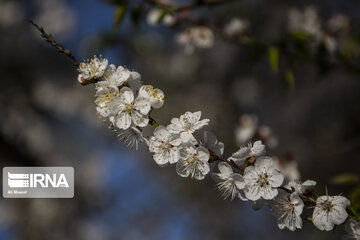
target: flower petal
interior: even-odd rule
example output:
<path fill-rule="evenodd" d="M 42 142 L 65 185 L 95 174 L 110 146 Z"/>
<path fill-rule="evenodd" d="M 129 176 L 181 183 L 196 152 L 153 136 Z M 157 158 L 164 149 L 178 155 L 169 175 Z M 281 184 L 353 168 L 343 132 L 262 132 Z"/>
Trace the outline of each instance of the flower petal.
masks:
<path fill-rule="evenodd" d="M 210 120 L 208 119 L 203 119 L 203 120 L 196 122 L 193 127 L 195 130 L 198 130 L 207 125 L 208 125 Z"/>
<path fill-rule="evenodd" d="M 170 150 L 169 156 L 168 158 L 168 162 L 171 164 L 177 163 L 179 161 L 180 157 L 180 152 L 178 148 L 173 148 L 171 149 Z"/>
<path fill-rule="evenodd" d="M 270 170 L 274 169 L 274 162 L 271 157 L 264 156 L 266 157 L 261 157 L 256 160 L 255 165 L 255 169 L 259 172 L 263 173 L 267 173 Z"/>
<path fill-rule="evenodd" d="M 274 169 L 273 171 L 272 169 L 271 175 L 269 177 L 269 184 L 273 187 L 278 187 L 282 185 L 284 178 L 284 177 L 281 173 Z"/>
<path fill-rule="evenodd" d="M 238 189 L 244 189 L 245 187 L 245 183 L 243 178 L 240 174 L 236 173 L 232 173 L 234 174 L 231 174 L 231 178 L 233 179 L 234 183 Z"/>
<path fill-rule="evenodd" d="M 330 217 L 327 213 L 328 212 L 324 211 L 321 207 L 315 207 L 314 212 L 313 210 L 312 221 L 313 223 L 318 229 L 323 231 L 324 230 L 329 231 L 333 229 L 334 225 Z"/>
<path fill-rule="evenodd" d="M 194 145 L 198 144 L 197 140 L 195 138 L 191 133 L 187 132 L 181 132 L 180 135 L 180 139 L 181 139 L 183 143 L 188 143 Z"/>
<path fill-rule="evenodd" d="M 245 168 L 243 177 L 245 182 L 248 186 L 249 183 L 250 185 L 256 183 L 259 176 L 256 172 L 255 169 L 256 168 L 252 166 L 248 166 L 250 167 Z"/>
<path fill-rule="evenodd" d="M 134 99 L 134 95 L 132 91 L 130 90 L 125 90 L 127 91 L 122 91 L 122 95 L 121 96 L 122 102 L 129 104 L 133 103 Z"/>
<path fill-rule="evenodd" d="M 237 152 L 233 153 L 229 160 L 232 160 L 237 164 L 243 165 L 245 162 L 246 158 L 250 157 L 250 153 L 251 153 L 250 149 L 247 147 L 242 147 L 244 148 L 240 148 Z"/>
<path fill-rule="evenodd" d="M 167 127 L 170 132 L 176 133 L 180 133 L 183 129 L 183 127 L 179 119 L 180 118 L 172 118 L 171 121 L 171 125 L 170 123 Z"/>
<path fill-rule="evenodd" d="M 156 138 L 164 142 L 169 140 L 170 138 L 170 134 L 166 127 L 165 127 L 161 125 L 162 126 L 159 126 L 155 129 L 153 133 Z"/>
<path fill-rule="evenodd" d="M 332 203 L 335 205 L 340 206 L 344 208 L 345 208 L 350 205 L 350 201 L 345 197 L 341 196 L 333 196 Z"/>
<path fill-rule="evenodd" d="M 269 187 L 271 186 L 265 186 L 267 187 L 262 187 L 261 191 L 261 195 L 264 199 L 269 200 L 270 200 L 277 196 L 278 192 L 279 191 L 275 188 Z"/>
<path fill-rule="evenodd" d="M 348 213 L 347 213 L 345 208 L 340 206 L 334 205 L 332 211 L 331 210 L 332 218 L 333 223 L 338 225 L 343 223 L 347 218 L 348 217 Z"/>
<path fill-rule="evenodd" d="M 253 145 L 253 147 L 251 149 L 252 155 L 256 157 L 260 156 L 265 153 L 265 145 L 263 145 L 261 141 L 256 141 Z"/>
<path fill-rule="evenodd" d="M 168 163 L 167 154 L 166 156 L 165 152 L 161 151 L 163 152 L 158 152 L 153 155 L 153 157 L 156 163 L 161 166 L 164 165 L 166 165 Z"/>
<path fill-rule="evenodd" d="M 181 160 L 177 162 L 176 167 L 176 172 L 182 177 L 188 177 L 190 174 L 190 172 L 188 168 L 187 169 L 187 164 L 186 160 Z"/>
<path fill-rule="evenodd" d="M 227 177 L 225 178 L 229 178 L 232 173 L 233 173 L 233 169 L 232 168 L 229 164 L 224 162 L 220 162 L 218 165 L 218 168 L 222 176 Z"/>
<path fill-rule="evenodd" d="M 140 127 L 144 127 L 148 125 L 149 120 L 148 116 L 144 115 L 143 115 L 140 113 L 136 111 L 134 111 L 131 115 L 133 122 L 135 125 Z"/>
<path fill-rule="evenodd" d="M 249 200 L 253 200 L 254 201 L 260 199 L 262 195 L 261 192 L 261 188 L 259 184 L 254 184 L 252 185 L 247 185 L 247 187 L 245 189 L 245 195 Z"/>
<path fill-rule="evenodd" d="M 209 152 L 205 147 L 200 146 L 199 148 L 198 146 L 197 152 L 198 150 L 197 156 L 198 154 L 198 159 L 202 161 L 207 163 L 209 159 Z"/>
<path fill-rule="evenodd" d="M 136 110 L 141 111 L 139 112 L 145 115 L 147 115 L 151 109 L 151 107 L 150 103 L 146 100 L 142 100 L 141 98 L 137 98 L 135 101 L 134 106 Z"/>
<path fill-rule="evenodd" d="M 116 116 L 115 120 L 115 124 L 118 128 L 123 129 L 128 129 L 131 125 L 131 117 L 128 113 L 124 112 L 122 112 Z"/>

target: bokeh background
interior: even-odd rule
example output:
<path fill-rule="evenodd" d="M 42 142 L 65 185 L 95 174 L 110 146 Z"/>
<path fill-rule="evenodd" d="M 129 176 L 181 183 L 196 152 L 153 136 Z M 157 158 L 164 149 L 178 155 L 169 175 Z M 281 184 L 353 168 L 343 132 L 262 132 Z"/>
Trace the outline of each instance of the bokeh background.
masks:
<path fill-rule="evenodd" d="M 304 221 L 303 230 L 294 232 L 279 229 L 267 206 L 255 212 L 248 202 L 222 200 L 210 178 L 203 181 L 180 178 L 173 167 L 159 168 L 143 147 L 136 151 L 126 148 L 96 116 L 93 87 L 78 85 L 76 69 L 70 60 L 59 54 L 45 42 L 28 22 L 30 18 L 42 26 L 81 59 L 101 54 L 112 63 L 140 72 L 145 83 L 153 85 L 165 91 L 165 105 L 154 113 L 154 117 L 164 125 L 184 112 L 201 110 L 204 117 L 212 120 L 206 129 L 214 132 L 225 145 L 225 157 L 237 150 L 235 131 L 243 114 L 257 115 L 259 123 L 270 127 L 277 140 L 278 145 L 269 151 L 269 155 L 288 156 L 296 160 L 303 177 L 316 180 L 318 193 L 324 194 L 326 185 L 330 194 L 342 193 L 346 196 L 356 187 L 352 184 L 339 186 L 330 182 L 333 177 L 340 174 L 360 174 L 360 84 L 358 72 L 334 65 L 322 72 L 314 61 L 302 61 L 292 68 L 295 80 L 290 89 L 282 77 L 273 72 L 265 55 L 254 61 L 249 60 L 249 47 L 216 37 L 213 48 L 196 50 L 192 55 L 185 54 L 183 46 L 177 44 L 175 37 L 184 27 L 151 26 L 146 21 L 146 12 L 154 6 L 140 1 L 132 1 L 128 4 L 142 4 L 143 12 L 136 26 L 129 15 L 125 15 L 120 26 L 114 26 L 114 13 L 117 7 L 109 2 L 97 0 L 64 0 L 8 1 L 0 0 L 0 71 L 1 75 L 0 100 L 0 166 L 73 166 L 75 170 L 75 197 L 71 199 L 0 199 L 0 239 L 8 240 L 27 239 L 82 239 L 86 240 L 109 239 L 333 239 L 339 239 L 343 232 L 341 226 L 331 232 L 319 232 L 311 223 Z M 303 9 L 311 4 L 318 10 L 320 18 L 327 19 L 333 14 L 342 13 L 351 20 L 354 35 L 358 34 L 360 2 L 355 0 L 282 1 L 252 0 L 239 0 L 213 8 L 201 8 L 193 14 L 209 18 L 216 16 L 247 18 L 251 24 L 248 31 L 259 40 L 267 41 L 282 38 L 289 10 L 294 7 Z"/>

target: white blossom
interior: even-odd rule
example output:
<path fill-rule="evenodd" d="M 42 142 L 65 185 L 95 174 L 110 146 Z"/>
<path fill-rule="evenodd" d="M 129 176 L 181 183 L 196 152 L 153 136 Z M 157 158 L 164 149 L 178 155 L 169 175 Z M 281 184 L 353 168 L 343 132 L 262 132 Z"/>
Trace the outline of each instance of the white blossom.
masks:
<path fill-rule="evenodd" d="M 344 238 L 346 240 L 359 240 L 360 238 L 360 220 L 349 219 L 345 224 L 345 230 L 347 234 L 346 235 Z"/>
<path fill-rule="evenodd" d="M 164 165 L 168 163 L 172 164 L 178 162 L 180 156 L 180 152 L 181 146 L 180 148 L 181 141 L 178 134 L 172 133 L 168 131 L 166 127 L 162 126 L 158 126 L 154 131 L 152 136 L 149 141 L 149 148 L 150 152 L 154 153 L 153 157 L 156 163 L 160 165 Z"/>
<path fill-rule="evenodd" d="M 139 96 L 144 98 L 150 102 L 151 106 L 152 107 L 156 109 L 161 107 L 163 105 L 164 101 L 164 94 L 162 90 L 153 88 L 153 86 L 151 85 L 145 85 L 141 87 L 138 94 Z"/>
<path fill-rule="evenodd" d="M 296 181 L 300 180 L 301 176 L 298 166 L 298 164 L 296 160 L 294 159 L 290 159 L 286 157 L 281 158 L 279 157 L 274 157 L 274 162 L 276 167 L 284 176 L 287 180 L 292 181 Z"/>
<path fill-rule="evenodd" d="M 124 83 L 130 78 L 130 74 L 125 72 L 121 66 L 117 68 L 112 64 L 108 66 L 106 71 L 102 77 L 102 81 L 95 83 L 96 87 L 95 87 L 97 91 L 95 95 L 96 99 L 95 102 L 97 106 L 96 110 L 101 117 L 110 117 L 110 112 L 108 108 L 108 103 L 113 100 L 114 96 L 119 96 L 120 90 L 119 92 L 119 87 Z"/>
<path fill-rule="evenodd" d="M 247 161 L 249 161 L 254 162 L 256 158 L 260 157 L 261 156 L 265 153 L 265 147 L 262 143 L 261 141 L 256 141 L 252 146 L 250 143 L 248 147 L 246 147 L 240 148 L 237 152 L 233 153 L 231 157 L 229 157 L 229 160 L 231 160 L 235 162 L 236 164 L 241 165 L 246 165 Z"/>
<path fill-rule="evenodd" d="M 220 172 L 221 173 L 212 173 L 213 180 L 214 179 L 217 183 L 217 187 L 221 193 L 223 198 L 227 199 L 229 196 L 232 201 L 239 193 L 239 190 L 244 188 L 245 187 L 245 183 L 242 176 L 238 173 L 234 173 L 231 166 L 227 163 L 223 162 L 218 163 L 218 168 Z"/>
<path fill-rule="evenodd" d="M 321 40 L 323 44 L 328 51 L 329 53 L 334 54 L 338 46 L 338 43 L 337 43 L 335 38 L 332 36 L 328 34 L 325 34 L 325 32 L 322 36 Z"/>
<path fill-rule="evenodd" d="M 207 149 L 201 146 L 199 147 L 192 146 L 190 145 L 191 146 L 186 146 L 181 152 L 181 157 L 176 166 L 176 170 L 179 175 L 183 177 L 188 177 L 190 174 L 191 178 L 194 178 L 200 180 L 204 179 L 206 174 L 207 175 L 210 171 L 210 166 L 208 162 L 209 158 L 209 153 Z"/>
<path fill-rule="evenodd" d="M 166 14 L 160 19 L 163 13 L 163 11 L 157 8 L 153 8 L 148 12 L 146 20 L 149 25 L 154 26 L 158 24 L 159 22 L 166 26 L 172 26 L 175 22 L 176 20 L 173 14 L 170 13 Z"/>
<path fill-rule="evenodd" d="M 138 150 L 139 143 L 143 142 L 147 143 L 147 139 L 143 136 L 142 132 L 136 127 L 131 127 L 129 128 L 124 130 L 122 129 L 116 129 L 115 132 L 116 133 L 119 140 L 123 141 L 124 144 L 131 149 L 135 148 L 135 150 Z"/>
<path fill-rule="evenodd" d="M 150 103 L 146 100 L 141 97 L 134 99 L 134 95 L 132 90 L 126 87 L 123 87 L 120 92 L 121 95 L 113 97 L 111 101 L 108 104 L 108 109 L 111 115 L 110 120 L 114 125 L 121 129 L 127 129 L 131 126 L 132 122 L 135 126 L 144 127 L 148 125 L 149 119 L 147 115 L 151 108 Z"/>
<path fill-rule="evenodd" d="M 245 114 L 241 116 L 239 120 L 239 124 L 235 131 L 236 140 L 238 145 L 240 146 L 247 143 L 256 133 L 258 126 L 258 119 L 256 115 L 251 115 Z"/>
<path fill-rule="evenodd" d="M 179 117 L 180 118 L 172 118 L 171 123 L 166 127 L 168 128 L 170 132 L 180 134 L 180 136 L 181 140 L 185 143 L 190 142 L 194 143 L 197 142 L 194 137 L 193 134 L 195 131 L 201 129 L 203 126 L 208 125 L 209 119 L 206 119 L 200 120 L 201 116 L 201 111 L 196 111 L 198 112 L 190 113 L 192 112 L 187 112 Z"/>
<path fill-rule="evenodd" d="M 211 29 L 207 27 L 201 26 L 196 26 L 187 29 L 183 32 L 177 36 L 177 42 L 180 44 L 185 46 L 185 53 L 190 54 L 194 52 L 194 47 L 201 48 L 209 48 L 213 47 L 214 43 L 214 35 Z"/>
<path fill-rule="evenodd" d="M 112 64 L 108 66 L 105 72 L 97 83 L 95 83 L 97 92 L 95 96 L 96 98 L 95 102 L 97 106 L 96 110 L 101 117 L 109 117 L 111 114 L 108 107 L 108 104 L 113 101 L 114 97 L 119 97 L 120 93 L 120 87 L 127 86 L 131 88 L 135 93 L 140 87 L 141 83 L 141 79 L 140 75 L 136 72 L 132 72 L 125 68 L 121 66 L 117 68 Z"/>
<path fill-rule="evenodd" d="M 110 110 L 109 112 L 108 104 L 116 97 L 118 97 L 120 93 L 118 89 L 116 88 L 101 88 L 100 90 L 99 88 L 95 96 L 96 98 L 95 102 L 97 106 L 96 108 L 97 112 L 100 116 L 101 117 L 109 117 L 111 114 Z"/>
<path fill-rule="evenodd" d="M 213 133 L 208 131 L 204 131 L 204 138 L 200 142 L 201 145 L 212 151 L 217 155 L 220 156 L 223 154 L 224 150 L 224 143 L 220 142 Z"/>
<path fill-rule="evenodd" d="M 232 18 L 230 22 L 225 25 L 224 30 L 225 34 L 229 36 L 233 36 L 237 34 L 242 33 L 247 30 L 248 26 L 249 26 L 249 22 L 246 20 L 245 20 L 238 18 Z"/>
<path fill-rule="evenodd" d="M 78 71 L 79 71 L 78 80 L 81 84 L 85 83 L 86 80 L 97 79 L 99 79 L 105 72 L 108 66 L 108 61 L 105 57 L 104 59 L 95 57 L 88 62 L 84 62 L 80 63 Z"/>
<path fill-rule="evenodd" d="M 349 19 L 347 16 L 340 14 L 339 14 L 332 16 L 327 22 L 327 26 L 330 31 L 333 32 L 343 31 L 347 29 L 348 28 L 350 24 Z"/>
<path fill-rule="evenodd" d="M 268 126 L 264 125 L 260 126 L 259 126 L 257 133 L 258 133 L 260 139 L 263 139 L 267 148 L 273 149 L 277 147 L 278 143 L 278 139 L 277 138 L 273 133 L 272 129 Z"/>
<path fill-rule="evenodd" d="M 257 159 L 254 166 L 250 166 L 245 169 L 244 174 L 244 179 L 246 184 L 245 193 L 246 197 L 250 200 L 254 201 L 262 198 L 268 200 L 273 199 L 278 193 L 277 187 L 281 186 L 283 182 L 284 178 L 280 172 L 274 168 L 273 160 L 269 157 L 262 157 Z"/>
<path fill-rule="evenodd" d="M 305 192 L 309 189 L 313 189 L 316 184 L 316 182 L 312 180 L 306 180 L 306 181 L 302 183 L 299 181 L 291 181 L 286 185 L 284 187 L 290 190 L 294 190 L 296 193 L 301 194 Z"/>
<path fill-rule="evenodd" d="M 289 16 L 289 30 L 292 31 L 301 31 L 309 34 L 313 36 L 316 40 L 320 39 L 323 32 L 321 27 L 321 23 L 316 9 L 314 7 L 310 6 L 311 7 L 308 7 L 302 12 L 295 8 L 290 9 Z"/>
<path fill-rule="evenodd" d="M 114 130 L 119 138 L 128 146 L 137 149 L 140 142 L 145 142 L 148 146 L 156 163 L 162 166 L 176 163 L 176 172 L 183 177 L 190 177 L 201 181 L 211 171 L 209 162 L 210 154 L 222 155 L 224 151 L 224 144 L 218 141 L 213 133 L 205 131 L 203 140 L 198 142 L 193 135 L 195 131 L 209 124 L 209 119 L 201 119 L 201 111 L 185 113 L 178 118 L 173 118 L 168 126 L 158 126 L 149 140 L 144 137 L 140 128 L 148 125 L 150 108 L 160 108 L 164 102 L 164 93 L 159 89 L 155 89 L 150 85 L 141 86 L 141 77 L 139 73 L 131 71 L 121 66 L 117 68 L 112 64 L 108 66 L 108 60 L 94 57 L 91 61 L 81 63 L 79 69 L 80 74 L 78 78 L 81 83 L 86 83 L 86 80 L 97 80 L 96 87 L 96 97 L 97 111 L 100 116 L 108 118 L 112 125 L 118 128 Z M 253 208 L 260 208 L 265 202 L 269 203 L 271 210 L 278 219 L 278 225 L 280 229 L 287 228 L 292 231 L 303 227 L 301 216 L 304 204 L 300 196 L 308 190 L 316 185 L 315 181 L 309 180 L 302 182 L 293 180 L 287 183 L 283 189 L 277 189 L 284 183 L 284 176 L 276 167 L 272 158 L 262 156 L 265 152 L 265 145 L 260 141 L 256 141 L 232 154 L 229 160 L 237 164 L 246 166 L 243 175 L 234 172 L 230 164 L 222 161 L 218 165 L 219 173 L 212 174 L 219 190 L 224 199 L 238 197 L 243 200 L 253 200 Z M 346 220 L 348 216 L 346 209 L 351 203 L 347 198 L 340 196 L 326 196 L 317 198 L 312 220 L 315 226 L 321 230 L 329 231 Z M 207 47 L 212 44 L 213 38 L 211 30 L 204 27 L 193 27 L 186 32 L 190 35 L 190 42 L 199 47 Z M 246 141 L 253 137 L 257 130 L 257 117 L 247 115 L 242 120 L 245 126 L 239 128 L 240 141 Z M 347 231 L 351 239 L 357 239 L 359 235 L 359 222 L 347 221 Z M 270 136 L 269 129 L 265 129 L 265 135 Z M 212 40 L 205 38 L 211 36 Z M 288 188 L 292 193 L 286 192 Z"/>
<path fill-rule="evenodd" d="M 326 195 L 317 198 L 315 208 L 313 212 L 312 219 L 314 225 L 320 230 L 324 230 L 329 231 L 333 229 L 335 223 L 337 225 L 344 223 L 343 222 L 347 219 L 348 215 L 346 211 L 346 207 L 350 205 L 350 201 L 346 198 L 342 196 L 330 196 Z"/>
<path fill-rule="evenodd" d="M 294 193 L 290 194 L 283 190 L 279 190 L 279 194 L 272 200 L 271 200 L 269 205 L 272 212 L 278 219 L 277 222 L 280 229 L 284 229 L 286 226 L 289 230 L 293 231 L 297 229 L 302 229 L 302 220 L 300 216 L 303 210 L 304 204 L 302 200 L 298 194 Z"/>
<path fill-rule="evenodd" d="M 96 85 L 96 89 L 99 91 L 104 90 L 102 89 L 112 88 L 116 90 L 122 85 L 128 81 L 132 76 L 130 71 L 121 66 L 120 65 L 117 69 L 114 64 L 110 64 L 103 75 L 101 79 L 102 81 L 97 82 Z"/>
<path fill-rule="evenodd" d="M 142 85 L 141 76 L 138 72 L 134 71 L 131 71 L 127 69 L 124 70 L 129 71 L 131 77 L 128 81 L 127 79 L 126 86 L 128 86 L 134 92 L 138 92 Z"/>

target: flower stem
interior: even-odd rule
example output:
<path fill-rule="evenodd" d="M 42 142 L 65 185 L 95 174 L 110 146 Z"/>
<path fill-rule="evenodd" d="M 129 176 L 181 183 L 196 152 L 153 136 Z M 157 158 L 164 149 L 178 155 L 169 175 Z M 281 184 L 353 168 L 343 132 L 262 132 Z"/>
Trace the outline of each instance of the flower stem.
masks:
<path fill-rule="evenodd" d="M 151 117 L 149 115 L 149 124 L 150 124 L 155 128 L 159 126 L 155 120 Z"/>

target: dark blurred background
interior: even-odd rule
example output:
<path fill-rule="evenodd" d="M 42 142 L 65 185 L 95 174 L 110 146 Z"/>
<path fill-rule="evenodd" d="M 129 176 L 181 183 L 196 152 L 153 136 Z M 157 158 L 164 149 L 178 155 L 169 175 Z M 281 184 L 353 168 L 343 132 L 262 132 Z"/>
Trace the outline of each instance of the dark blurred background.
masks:
<path fill-rule="evenodd" d="M 266 54 L 255 61 L 249 61 L 250 47 L 215 37 L 215 45 L 210 49 L 198 49 L 191 55 L 184 54 L 184 48 L 176 43 L 175 36 L 186 26 L 169 27 L 160 25 L 150 26 L 146 21 L 146 12 L 155 6 L 139 1 L 130 1 L 129 6 L 136 4 L 143 6 L 137 25 L 133 23 L 131 16 L 125 15 L 120 26 L 114 26 L 114 12 L 118 6 L 99 0 L 64 0 L 8 1 L 0 0 L 0 70 L 1 76 L 0 99 L 0 166 L 73 166 L 75 170 L 75 197 L 71 199 L 0 199 L 0 239 L 54 239 L 208 239 L 339 239 L 343 230 L 339 228 L 332 232 L 319 232 L 311 223 L 304 221 L 303 229 L 293 232 L 278 229 L 276 221 L 266 206 L 255 212 L 248 202 L 222 200 L 210 178 L 203 181 L 180 178 L 173 167 L 161 168 L 157 166 L 144 148 L 134 151 L 126 148 L 96 116 L 93 87 L 78 85 L 76 68 L 70 60 L 59 54 L 41 39 L 38 32 L 27 22 L 32 19 L 43 27 L 81 59 L 100 53 L 116 65 L 123 65 L 140 73 L 144 82 L 164 90 L 166 102 L 162 108 L 154 112 L 154 117 L 164 125 L 184 112 L 201 110 L 204 117 L 212 120 L 206 129 L 214 132 L 225 145 L 225 157 L 237 150 L 235 131 L 243 114 L 257 115 L 259 123 L 270 127 L 279 143 L 267 153 L 278 156 L 290 156 L 296 160 L 304 180 L 309 178 L 318 181 L 317 191 L 324 195 L 326 185 L 330 194 L 349 194 L 356 186 L 331 184 L 331 179 L 338 174 L 358 174 L 360 170 L 360 84 L 358 72 L 335 64 L 322 71 L 314 61 L 298 61 L 292 68 L 295 79 L 290 88 L 282 77 L 272 71 Z M 360 2 L 356 0 L 298 1 L 240 0 L 210 8 L 200 8 L 193 14 L 208 18 L 222 17 L 228 19 L 235 16 L 250 21 L 249 35 L 268 42 L 283 38 L 289 10 L 295 7 L 301 11 L 311 4 L 317 9 L 320 19 L 325 21 L 335 14 L 341 13 L 349 18 L 353 28 L 350 33 L 358 34 Z"/>

